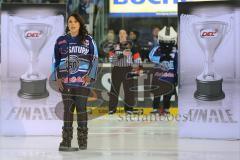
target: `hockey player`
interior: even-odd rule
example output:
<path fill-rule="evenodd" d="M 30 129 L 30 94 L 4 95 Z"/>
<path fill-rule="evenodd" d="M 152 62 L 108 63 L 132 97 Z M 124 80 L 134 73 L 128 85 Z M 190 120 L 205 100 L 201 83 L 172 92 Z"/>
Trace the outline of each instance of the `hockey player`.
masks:
<path fill-rule="evenodd" d="M 149 55 L 150 60 L 154 63 L 156 64 L 154 68 L 152 84 L 154 87 L 154 85 L 159 86 L 160 89 L 164 88 L 165 86 L 161 84 L 165 83 L 165 85 L 171 84 L 173 86 L 169 93 L 163 95 L 163 111 L 160 111 L 160 115 L 161 114 L 169 113 L 170 103 L 171 96 L 176 92 L 175 87 L 176 89 L 177 79 L 177 50 L 176 46 L 177 38 L 177 34 L 175 30 L 174 30 L 172 26 L 169 27 L 165 26 L 158 34 L 158 38 L 159 46 L 154 47 L 151 51 Z M 161 93 L 159 93 L 155 91 L 156 92 L 153 92 L 154 96 L 153 107 L 153 113 L 159 113 L 160 105 L 160 99 Z"/>
<path fill-rule="evenodd" d="M 66 34 L 58 38 L 55 45 L 55 67 L 57 71 L 57 86 L 61 93 L 62 93 L 62 97 L 64 106 L 64 123 L 62 129 L 62 141 L 59 147 L 59 151 L 74 151 L 78 150 L 78 148 L 71 148 L 71 141 L 73 137 L 73 114 L 76 107 L 77 113 L 77 120 L 78 126 L 77 131 L 79 149 L 86 149 L 87 147 L 87 137 L 88 133 L 87 122 L 87 116 L 86 105 L 88 96 L 90 92 L 90 88 L 91 82 L 96 80 L 97 69 L 98 61 L 98 54 L 96 46 L 94 41 L 92 37 L 87 33 L 86 27 L 82 18 L 77 14 L 73 13 L 68 17 L 67 22 Z"/>

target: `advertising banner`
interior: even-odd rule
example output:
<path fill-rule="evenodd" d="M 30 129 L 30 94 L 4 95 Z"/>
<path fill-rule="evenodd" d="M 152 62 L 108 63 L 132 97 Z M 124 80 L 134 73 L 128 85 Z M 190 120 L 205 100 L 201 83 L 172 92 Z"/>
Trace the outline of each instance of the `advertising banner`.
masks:
<path fill-rule="evenodd" d="M 51 73 L 51 67 L 53 60 L 54 47 L 56 39 L 64 33 L 65 24 L 64 23 L 66 6 L 63 4 L 26 4 L 2 3 L 1 22 L 1 96 L 0 100 L 1 120 L 1 134 L 6 135 L 53 135 L 60 132 L 62 122 L 56 117 L 54 108 L 57 102 L 61 97 L 58 93 L 52 90 L 48 85 L 48 78 Z"/>
<path fill-rule="evenodd" d="M 240 59 L 239 55 L 240 49 L 238 44 L 240 39 L 239 24 L 239 15 L 240 2 L 221 1 L 215 2 L 193 2 L 179 3 L 179 9 L 178 7 L 180 30 L 179 41 L 180 53 L 179 52 L 180 61 L 179 110 L 179 115 L 181 119 L 179 126 L 179 136 L 182 137 L 207 138 L 222 139 L 240 139 L 240 133 L 240 74 L 239 69 Z"/>
<path fill-rule="evenodd" d="M 109 1 L 110 5 L 110 14 L 113 16 L 123 16 L 121 15 L 128 16 L 177 16 L 177 6 L 178 2 L 200 1 L 210 1 L 208 0 L 111 0 Z"/>

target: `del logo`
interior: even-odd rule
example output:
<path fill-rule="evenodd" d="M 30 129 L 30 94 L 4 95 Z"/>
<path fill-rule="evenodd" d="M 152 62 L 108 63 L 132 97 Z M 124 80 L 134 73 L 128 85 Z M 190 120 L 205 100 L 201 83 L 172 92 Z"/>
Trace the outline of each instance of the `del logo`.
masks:
<path fill-rule="evenodd" d="M 217 35 L 217 30 L 208 29 L 204 29 L 200 31 L 200 36 L 203 38 L 207 38 L 216 37 Z"/>
<path fill-rule="evenodd" d="M 26 31 L 25 34 L 25 38 L 28 39 L 36 39 L 41 37 L 42 35 L 40 31 Z"/>

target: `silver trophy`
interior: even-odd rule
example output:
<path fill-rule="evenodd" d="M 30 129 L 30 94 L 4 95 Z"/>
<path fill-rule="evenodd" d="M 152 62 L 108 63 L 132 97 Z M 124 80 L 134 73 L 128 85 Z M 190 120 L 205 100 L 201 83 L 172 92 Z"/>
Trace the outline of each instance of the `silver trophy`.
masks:
<path fill-rule="evenodd" d="M 19 96 L 25 98 L 33 99 L 40 98 L 44 98 L 48 96 L 49 94 L 46 88 L 46 84 L 47 78 L 42 74 L 38 71 L 37 67 L 38 61 L 38 57 L 42 49 L 47 41 L 52 29 L 50 25 L 42 23 L 22 23 L 24 24 L 19 24 L 15 26 L 17 28 L 15 28 L 19 36 L 22 43 L 22 44 L 28 52 L 29 56 L 29 67 L 27 71 L 21 76 L 20 81 L 21 83 L 21 87 L 18 93 Z"/>
<path fill-rule="evenodd" d="M 211 101 L 223 99 L 225 95 L 222 89 L 222 84 L 223 80 L 221 76 L 217 74 L 214 70 L 214 56 L 216 52 L 216 50 L 220 45 L 227 32 L 228 24 L 224 22 L 220 21 L 204 21 L 200 22 L 196 22 L 192 24 L 193 29 L 195 37 L 198 43 L 204 54 L 204 69 L 202 73 L 196 78 L 197 88 L 197 89 L 194 94 L 194 97 L 201 100 Z"/>

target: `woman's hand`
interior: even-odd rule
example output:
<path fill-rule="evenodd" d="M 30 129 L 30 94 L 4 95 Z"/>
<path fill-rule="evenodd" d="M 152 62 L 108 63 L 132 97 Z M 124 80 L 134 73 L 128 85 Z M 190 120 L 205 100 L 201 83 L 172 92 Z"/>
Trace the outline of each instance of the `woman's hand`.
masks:
<path fill-rule="evenodd" d="M 57 88 L 61 91 L 65 90 L 64 89 L 63 84 L 63 79 L 59 78 L 56 80 L 57 86 Z"/>
<path fill-rule="evenodd" d="M 83 79 L 83 85 L 86 86 L 89 84 L 90 84 L 91 78 L 90 77 L 86 75 L 87 76 L 85 76 L 81 79 Z"/>

